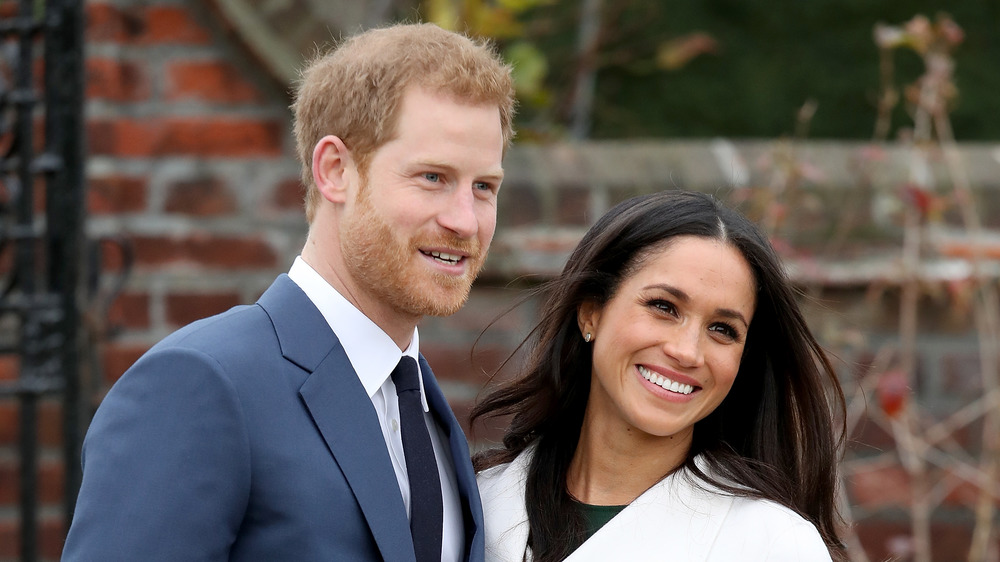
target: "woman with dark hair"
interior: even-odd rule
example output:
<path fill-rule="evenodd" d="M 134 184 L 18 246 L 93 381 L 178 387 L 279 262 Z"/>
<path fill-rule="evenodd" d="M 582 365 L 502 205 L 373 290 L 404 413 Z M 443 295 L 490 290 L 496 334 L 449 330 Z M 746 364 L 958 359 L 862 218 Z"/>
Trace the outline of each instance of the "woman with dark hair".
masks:
<path fill-rule="evenodd" d="M 804 321 L 780 262 L 765 236 L 745 217 L 701 193 L 670 191 L 630 199 L 613 208 L 590 229 L 570 257 L 561 275 L 542 288 L 545 298 L 526 365 L 519 375 L 489 393 L 473 410 L 472 419 L 511 415 L 501 448 L 485 451 L 475 457 L 485 514 L 487 560 L 548 562 L 562 560 L 841 560 L 847 557 L 837 535 L 838 514 L 835 506 L 836 468 L 843 426 L 836 436 L 833 409 L 842 415 L 845 401 L 832 367 Z"/>

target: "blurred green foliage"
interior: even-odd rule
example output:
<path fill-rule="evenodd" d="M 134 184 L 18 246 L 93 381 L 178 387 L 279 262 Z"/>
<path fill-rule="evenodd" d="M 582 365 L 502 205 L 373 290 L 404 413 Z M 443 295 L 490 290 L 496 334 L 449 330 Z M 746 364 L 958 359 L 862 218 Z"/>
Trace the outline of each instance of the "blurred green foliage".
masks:
<path fill-rule="evenodd" d="M 811 138 L 865 139 L 872 136 L 879 90 L 879 53 L 872 34 L 876 23 L 900 24 L 921 13 L 931 17 L 944 10 L 965 30 L 965 41 L 955 52 L 958 96 L 952 117 L 956 139 L 963 140 L 1000 140 L 1000 5 L 996 0 L 605 0 L 602 10 L 601 37 L 591 138 L 676 137 L 779 137 L 794 132 L 796 113 L 808 100 L 818 105 L 808 131 Z M 524 34 L 519 40 L 535 46 L 546 57 L 545 95 L 522 104 L 520 112 L 521 139 L 559 136 L 567 123 L 578 56 L 576 50 L 580 0 L 557 0 L 519 12 Z M 715 44 L 680 64 L 670 65 L 669 41 L 685 37 L 711 38 Z M 924 69 L 916 53 L 900 51 L 895 54 L 895 77 L 900 88 L 916 79 Z M 910 125 L 904 104 L 897 106 L 893 128 Z"/>

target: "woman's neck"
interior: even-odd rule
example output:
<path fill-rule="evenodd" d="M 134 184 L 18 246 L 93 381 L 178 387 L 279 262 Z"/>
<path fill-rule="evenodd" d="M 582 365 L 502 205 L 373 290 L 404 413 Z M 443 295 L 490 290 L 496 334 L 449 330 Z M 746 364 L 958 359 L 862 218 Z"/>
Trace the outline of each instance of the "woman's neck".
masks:
<path fill-rule="evenodd" d="M 635 428 L 622 426 L 610 427 L 591 423 L 589 416 L 585 415 L 578 445 L 567 474 L 567 487 L 570 494 L 579 501 L 593 505 L 626 505 L 680 466 L 684 461 L 690 448 L 693 432 L 691 428 L 682 434 L 660 437 L 641 433 Z"/>

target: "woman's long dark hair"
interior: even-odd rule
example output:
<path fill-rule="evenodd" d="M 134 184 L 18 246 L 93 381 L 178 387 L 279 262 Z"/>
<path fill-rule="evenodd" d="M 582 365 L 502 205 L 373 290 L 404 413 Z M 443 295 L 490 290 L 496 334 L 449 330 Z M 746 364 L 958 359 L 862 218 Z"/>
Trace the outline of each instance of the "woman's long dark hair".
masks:
<path fill-rule="evenodd" d="M 566 476 L 577 445 L 590 390 L 592 363 L 591 347 L 582 340 L 577 323 L 577 308 L 587 300 L 608 303 L 624 279 L 633 273 L 643 259 L 676 236 L 690 235 L 722 240 L 736 248 L 750 264 L 757 287 L 757 304 L 736 379 L 727 397 L 714 412 L 696 424 L 691 448 L 683 466 L 705 482 L 737 495 L 768 499 L 793 509 L 816 526 L 836 561 L 847 557 L 836 532 L 840 520 L 835 503 L 837 461 L 843 437 L 844 397 L 831 364 L 806 325 L 778 256 L 762 232 L 748 219 L 703 193 L 667 191 L 626 200 L 609 211 L 588 231 L 568 260 L 561 275 L 542 287 L 543 302 L 539 322 L 529 337 L 532 343 L 523 372 L 486 395 L 471 411 L 471 419 L 511 415 L 501 448 L 480 452 L 474 459 L 477 470 L 511 461 L 530 445 L 537 445 L 528 472 L 525 495 L 529 524 L 529 541 L 535 562 L 563 560 L 583 541 L 583 514 L 567 492 Z M 698 469 L 693 459 L 701 454 L 717 478 Z M 839 432 L 835 432 L 834 409 L 840 417 Z"/>

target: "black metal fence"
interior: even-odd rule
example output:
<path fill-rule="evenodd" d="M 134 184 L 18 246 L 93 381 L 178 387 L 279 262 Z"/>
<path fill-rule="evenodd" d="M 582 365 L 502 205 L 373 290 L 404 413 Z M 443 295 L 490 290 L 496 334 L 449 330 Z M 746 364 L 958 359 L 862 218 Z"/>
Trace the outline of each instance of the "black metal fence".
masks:
<path fill-rule="evenodd" d="M 20 536 L 21 560 L 38 560 L 38 537 L 39 401 L 53 396 L 62 402 L 62 445 L 65 464 L 65 521 L 68 526 L 80 480 L 79 449 L 83 429 L 80 384 L 82 346 L 80 294 L 83 271 L 85 201 L 84 197 L 83 106 L 83 0 L 0 0 L 3 16 L 0 20 L 0 354 L 17 354 L 20 371 L 16 380 L 0 382 L 0 401 L 13 400 L 19 404 Z"/>

